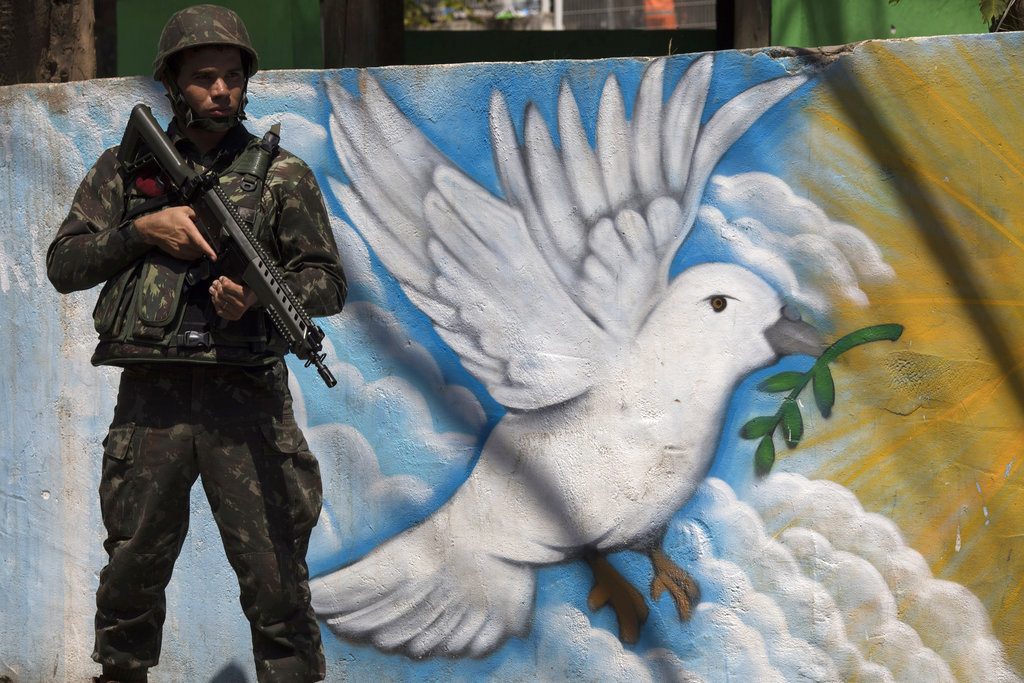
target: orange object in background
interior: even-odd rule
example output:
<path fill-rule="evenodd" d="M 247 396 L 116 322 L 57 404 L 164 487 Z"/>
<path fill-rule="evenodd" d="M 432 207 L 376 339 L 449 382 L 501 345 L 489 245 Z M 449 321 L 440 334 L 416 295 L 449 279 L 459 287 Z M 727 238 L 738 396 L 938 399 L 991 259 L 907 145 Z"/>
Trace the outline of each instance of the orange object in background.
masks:
<path fill-rule="evenodd" d="M 646 28 L 655 29 L 672 29 L 677 28 L 677 22 L 674 5 L 674 0 L 644 0 L 644 6 L 645 24 Z"/>

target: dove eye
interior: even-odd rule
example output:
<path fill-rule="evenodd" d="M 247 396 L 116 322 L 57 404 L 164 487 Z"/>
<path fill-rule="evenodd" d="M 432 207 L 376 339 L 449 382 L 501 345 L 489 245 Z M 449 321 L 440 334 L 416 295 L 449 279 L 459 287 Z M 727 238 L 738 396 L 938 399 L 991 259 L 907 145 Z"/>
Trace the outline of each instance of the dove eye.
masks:
<path fill-rule="evenodd" d="M 727 305 L 727 297 L 720 295 L 716 295 L 709 297 L 708 301 L 713 311 L 719 313 L 726 309 Z"/>

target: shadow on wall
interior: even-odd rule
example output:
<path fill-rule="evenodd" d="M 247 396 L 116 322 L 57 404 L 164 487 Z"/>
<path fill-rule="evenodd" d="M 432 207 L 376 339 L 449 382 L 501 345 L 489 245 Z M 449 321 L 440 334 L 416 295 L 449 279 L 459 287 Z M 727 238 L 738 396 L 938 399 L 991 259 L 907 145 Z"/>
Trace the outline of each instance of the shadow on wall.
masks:
<path fill-rule="evenodd" d="M 908 162 L 910 152 L 892 132 L 892 128 L 866 93 L 867 87 L 846 62 L 833 67 L 832 77 L 821 80 L 824 87 L 828 88 L 875 161 L 890 173 L 895 193 L 932 255 L 961 300 L 992 357 L 1009 385 L 1019 414 L 1024 418 L 1024 377 L 1020 371 L 1023 360 L 1008 337 L 1006 329 L 997 320 L 987 303 L 999 298 L 987 292 L 981 277 L 954 237 L 954 230 L 941 210 L 932 185 L 923 178 L 917 166 Z"/>
<path fill-rule="evenodd" d="M 248 683 L 249 680 L 243 668 L 235 662 L 231 662 L 210 679 L 212 683 Z"/>

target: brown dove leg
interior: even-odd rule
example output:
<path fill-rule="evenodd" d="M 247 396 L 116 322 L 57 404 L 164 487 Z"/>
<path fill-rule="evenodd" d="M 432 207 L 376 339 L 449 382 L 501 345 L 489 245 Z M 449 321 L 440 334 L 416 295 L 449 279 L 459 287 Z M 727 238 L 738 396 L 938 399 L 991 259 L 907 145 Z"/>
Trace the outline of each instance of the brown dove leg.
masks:
<path fill-rule="evenodd" d="M 656 549 L 648 553 L 654 569 L 654 576 L 652 580 L 650 591 L 651 596 L 655 601 L 667 590 L 675 602 L 680 620 L 685 621 L 689 619 L 694 608 L 700 600 L 700 591 L 696 582 L 685 570 L 680 567 L 661 549 Z"/>
<path fill-rule="evenodd" d="M 610 603 L 615 612 L 619 626 L 619 637 L 622 642 L 633 644 L 639 640 L 640 627 L 647 619 L 649 611 L 641 592 L 616 570 L 614 566 L 602 555 L 596 552 L 589 552 L 585 557 L 594 575 L 595 583 L 588 597 L 588 605 L 591 611 L 596 611 Z"/>

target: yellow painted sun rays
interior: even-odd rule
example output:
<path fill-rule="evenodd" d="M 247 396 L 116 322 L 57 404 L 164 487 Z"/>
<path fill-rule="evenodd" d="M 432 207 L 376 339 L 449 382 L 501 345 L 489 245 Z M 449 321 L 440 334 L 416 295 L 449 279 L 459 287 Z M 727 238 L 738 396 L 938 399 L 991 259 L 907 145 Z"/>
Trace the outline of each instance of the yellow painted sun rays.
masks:
<path fill-rule="evenodd" d="M 1014 668 L 1024 670 L 1024 390 L 1024 115 L 1020 104 L 1024 73 L 995 41 L 973 40 L 969 50 L 954 36 L 943 40 L 866 43 L 823 70 L 806 111 L 806 137 L 792 140 L 786 157 L 811 161 L 787 172 L 787 180 L 835 219 L 853 224 L 874 239 L 897 274 L 894 283 L 868 290 L 869 308 L 841 307 L 837 320 L 839 333 L 882 322 L 899 322 L 907 329 L 896 345 L 875 345 L 843 358 L 836 372 L 838 410 L 832 419 L 817 421 L 800 447 L 812 455 L 791 454 L 808 475 L 836 480 L 856 493 L 866 508 L 892 518 L 938 576 L 967 585 L 985 605 Z"/>

